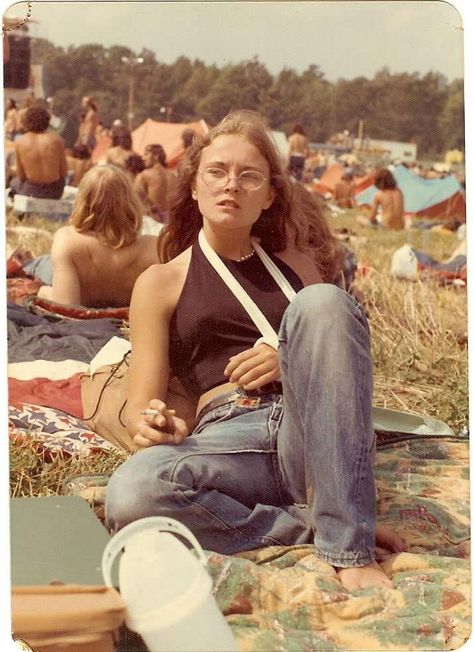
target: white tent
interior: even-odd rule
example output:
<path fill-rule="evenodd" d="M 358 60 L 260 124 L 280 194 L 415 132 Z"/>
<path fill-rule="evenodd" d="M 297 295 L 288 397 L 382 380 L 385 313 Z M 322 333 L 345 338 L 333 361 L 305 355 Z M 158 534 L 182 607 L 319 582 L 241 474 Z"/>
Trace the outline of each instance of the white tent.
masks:
<path fill-rule="evenodd" d="M 288 163 L 288 152 L 289 146 L 287 138 L 285 132 L 272 130 L 271 134 L 277 146 L 280 156 L 280 158 L 285 168 Z"/>

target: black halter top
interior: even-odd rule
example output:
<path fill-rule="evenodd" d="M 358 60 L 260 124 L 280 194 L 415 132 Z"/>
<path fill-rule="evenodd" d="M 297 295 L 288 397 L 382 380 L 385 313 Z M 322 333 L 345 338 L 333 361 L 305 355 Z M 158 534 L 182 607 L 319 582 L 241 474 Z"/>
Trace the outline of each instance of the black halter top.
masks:
<path fill-rule="evenodd" d="M 196 241 L 192 248 L 191 260 L 184 286 L 170 322 L 170 368 L 191 395 L 198 397 L 210 389 L 228 381 L 223 372 L 228 363 L 230 357 L 252 347 L 261 334 L 242 306 L 205 257 L 199 245 Z M 220 258 L 264 314 L 276 332 L 278 332 L 283 314 L 288 305 L 288 300 L 256 254 L 241 262 Z M 301 280 L 288 266 L 276 256 L 269 254 L 271 258 L 297 292 L 303 287 Z"/>

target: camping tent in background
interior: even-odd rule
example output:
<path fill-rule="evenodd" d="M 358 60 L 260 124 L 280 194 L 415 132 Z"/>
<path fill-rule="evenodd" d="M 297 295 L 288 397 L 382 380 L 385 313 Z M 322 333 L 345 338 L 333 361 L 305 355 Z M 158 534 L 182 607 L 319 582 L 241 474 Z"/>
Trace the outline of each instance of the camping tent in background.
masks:
<path fill-rule="evenodd" d="M 277 147 L 282 165 L 286 168 L 288 164 L 288 154 L 289 146 L 287 138 L 285 132 L 272 130 L 271 133 L 273 139 Z"/>
<path fill-rule="evenodd" d="M 311 189 L 324 196 L 328 193 L 334 194 L 335 185 L 341 180 L 342 176 L 347 169 L 341 164 L 335 163 L 328 167 L 320 178 L 320 179 L 312 182 Z M 355 186 L 355 192 L 360 193 L 373 183 L 373 175 L 368 175 L 361 177 L 354 177 L 353 181 Z"/>
<path fill-rule="evenodd" d="M 439 179 L 425 179 L 411 172 L 405 166 L 401 165 L 395 168 L 393 172 L 398 185 L 404 195 L 405 212 L 425 217 L 450 219 L 455 218 L 461 218 L 464 222 L 466 209 L 464 194 L 461 185 L 453 174 Z M 372 185 L 354 197 L 359 205 L 370 205 L 377 190 L 376 186 Z"/>
<path fill-rule="evenodd" d="M 184 149 L 181 138 L 182 132 L 186 129 L 192 129 L 198 134 L 206 133 L 209 129 L 205 121 L 201 120 L 197 122 L 185 123 L 172 123 L 155 121 L 149 118 L 132 132 L 132 141 L 134 151 L 143 156 L 146 146 L 152 144 L 159 144 L 163 146 L 167 156 L 167 165 L 171 168 L 175 167 L 182 157 L 184 153 Z"/>
<path fill-rule="evenodd" d="M 172 168 L 176 166 L 184 152 L 181 136 L 182 132 L 187 128 L 192 129 L 199 134 L 208 132 L 208 127 L 204 120 L 188 123 L 172 123 L 155 121 L 149 118 L 138 127 L 132 131 L 132 147 L 135 152 L 143 156 L 146 146 L 152 144 L 158 144 L 162 145 L 166 153 L 168 167 Z M 105 151 L 113 144 L 109 135 L 102 135 L 99 138 L 92 154 L 92 160 L 95 164 L 103 158 Z"/>

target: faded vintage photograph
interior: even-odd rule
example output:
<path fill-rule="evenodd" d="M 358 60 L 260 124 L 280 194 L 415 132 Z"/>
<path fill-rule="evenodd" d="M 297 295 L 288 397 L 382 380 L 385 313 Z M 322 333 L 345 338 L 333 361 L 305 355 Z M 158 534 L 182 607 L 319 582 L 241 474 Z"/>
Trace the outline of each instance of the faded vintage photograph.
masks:
<path fill-rule="evenodd" d="M 432 0 L 332 0 L 256 2 L 35 1 L 3 5 L 5 328 L 5 488 L 9 530 L 4 539 L 11 574 L 4 587 L 12 608 L 0 625 L 6 647 L 44 652 L 219 652 L 453 650 L 462 648 L 471 637 L 470 500 L 466 155 L 465 16 L 459 4 Z"/>

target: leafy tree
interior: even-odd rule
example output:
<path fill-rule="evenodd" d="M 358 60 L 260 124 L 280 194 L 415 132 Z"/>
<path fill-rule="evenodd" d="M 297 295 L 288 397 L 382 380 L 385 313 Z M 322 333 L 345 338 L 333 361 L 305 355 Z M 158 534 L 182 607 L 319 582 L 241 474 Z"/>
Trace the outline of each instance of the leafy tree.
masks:
<path fill-rule="evenodd" d="M 71 46 L 66 49 L 56 46 L 44 39 L 34 39 L 32 43 L 32 62 L 45 64 L 46 93 L 55 98 L 55 111 L 77 121 L 82 96 L 91 95 L 97 99 L 102 122 L 109 126 L 115 118 L 127 121 L 130 75 L 133 71 L 135 126 L 149 117 L 163 121 L 162 107 L 172 107 L 170 119 L 177 122 L 190 121 L 202 117 L 210 124 L 215 124 L 232 109 L 245 108 L 256 110 L 266 116 L 271 127 L 289 133 L 296 121 L 302 124 L 310 141 L 325 142 L 334 132 L 346 129 L 356 136 L 360 119 L 364 121 L 364 133 L 374 138 L 417 142 L 420 155 L 439 154 L 452 147 L 464 148 L 464 112 L 462 79 L 449 84 L 443 75 L 433 71 L 421 77 L 419 73 L 391 73 L 388 68 L 381 68 L 371 80 L 363 77 L 329 83 L 317 64 L 310 65 L 302 74 L 286 67 L 273 77 L 257 57 L 221 68 L 181 56 L 172 65 L 157 61 L 155 53 L 145 48 L 140 54 L 143 62 L 131 68 L 122 58 L 134 59 L 137 55 L 126 47 L 118 45 L 106 48 L 98 44 Z"/>
<path fill-rule="evenodd" d="M 197 112 L 210 122 L 214 124 L 224 117 L 228 112 L 234 109 L 250 109 L 258 111 L 265 90 L 269 88 L 272 82 L 272 78 L 263 64 L 256 58 L 236 65 L 227 65 L 213 84 L 208 94 L 197 106 Z"/>
<path fill-rule="evenodd" d="M 177 90 L 174 97 L 175 110 L 174 115 L 179 115 L 183 122 L 192 121 L 201 117 L 197 108 L 202 99 L 208 96 L 220 73 L 216 66 L 206 66 L 201 60 L 196 60 L 193 65 L 193 70 L 191 75 L 182 87 Z"/>
<path fill-rule="evenodd" d="M 331 104 L 330 111 L 332 118 L 332 125 L 331 133 L 347 130 L 355 137 L 358 133 L 360 120 L 364 122 L 364 125 L 371 124 L 373 108 L 373 92 L 370 81 L 364 77 L 358 77 L 351 80 L 339 79 L 333 86 L 331 90 Z"/>
<path fill-rule="evenodd" d="M 465 140 L 464 132 L 465 128 L 464 119 L 464 87 L 463 80 L 457 79 L 452 82 L 448 89 L 448 96 L 442 112 L 440 116 L 440 127 L 441 139 L 444 144 L 444 149 L 448 150 L 455 148 L 460 149 L 464 152 Z"/>

